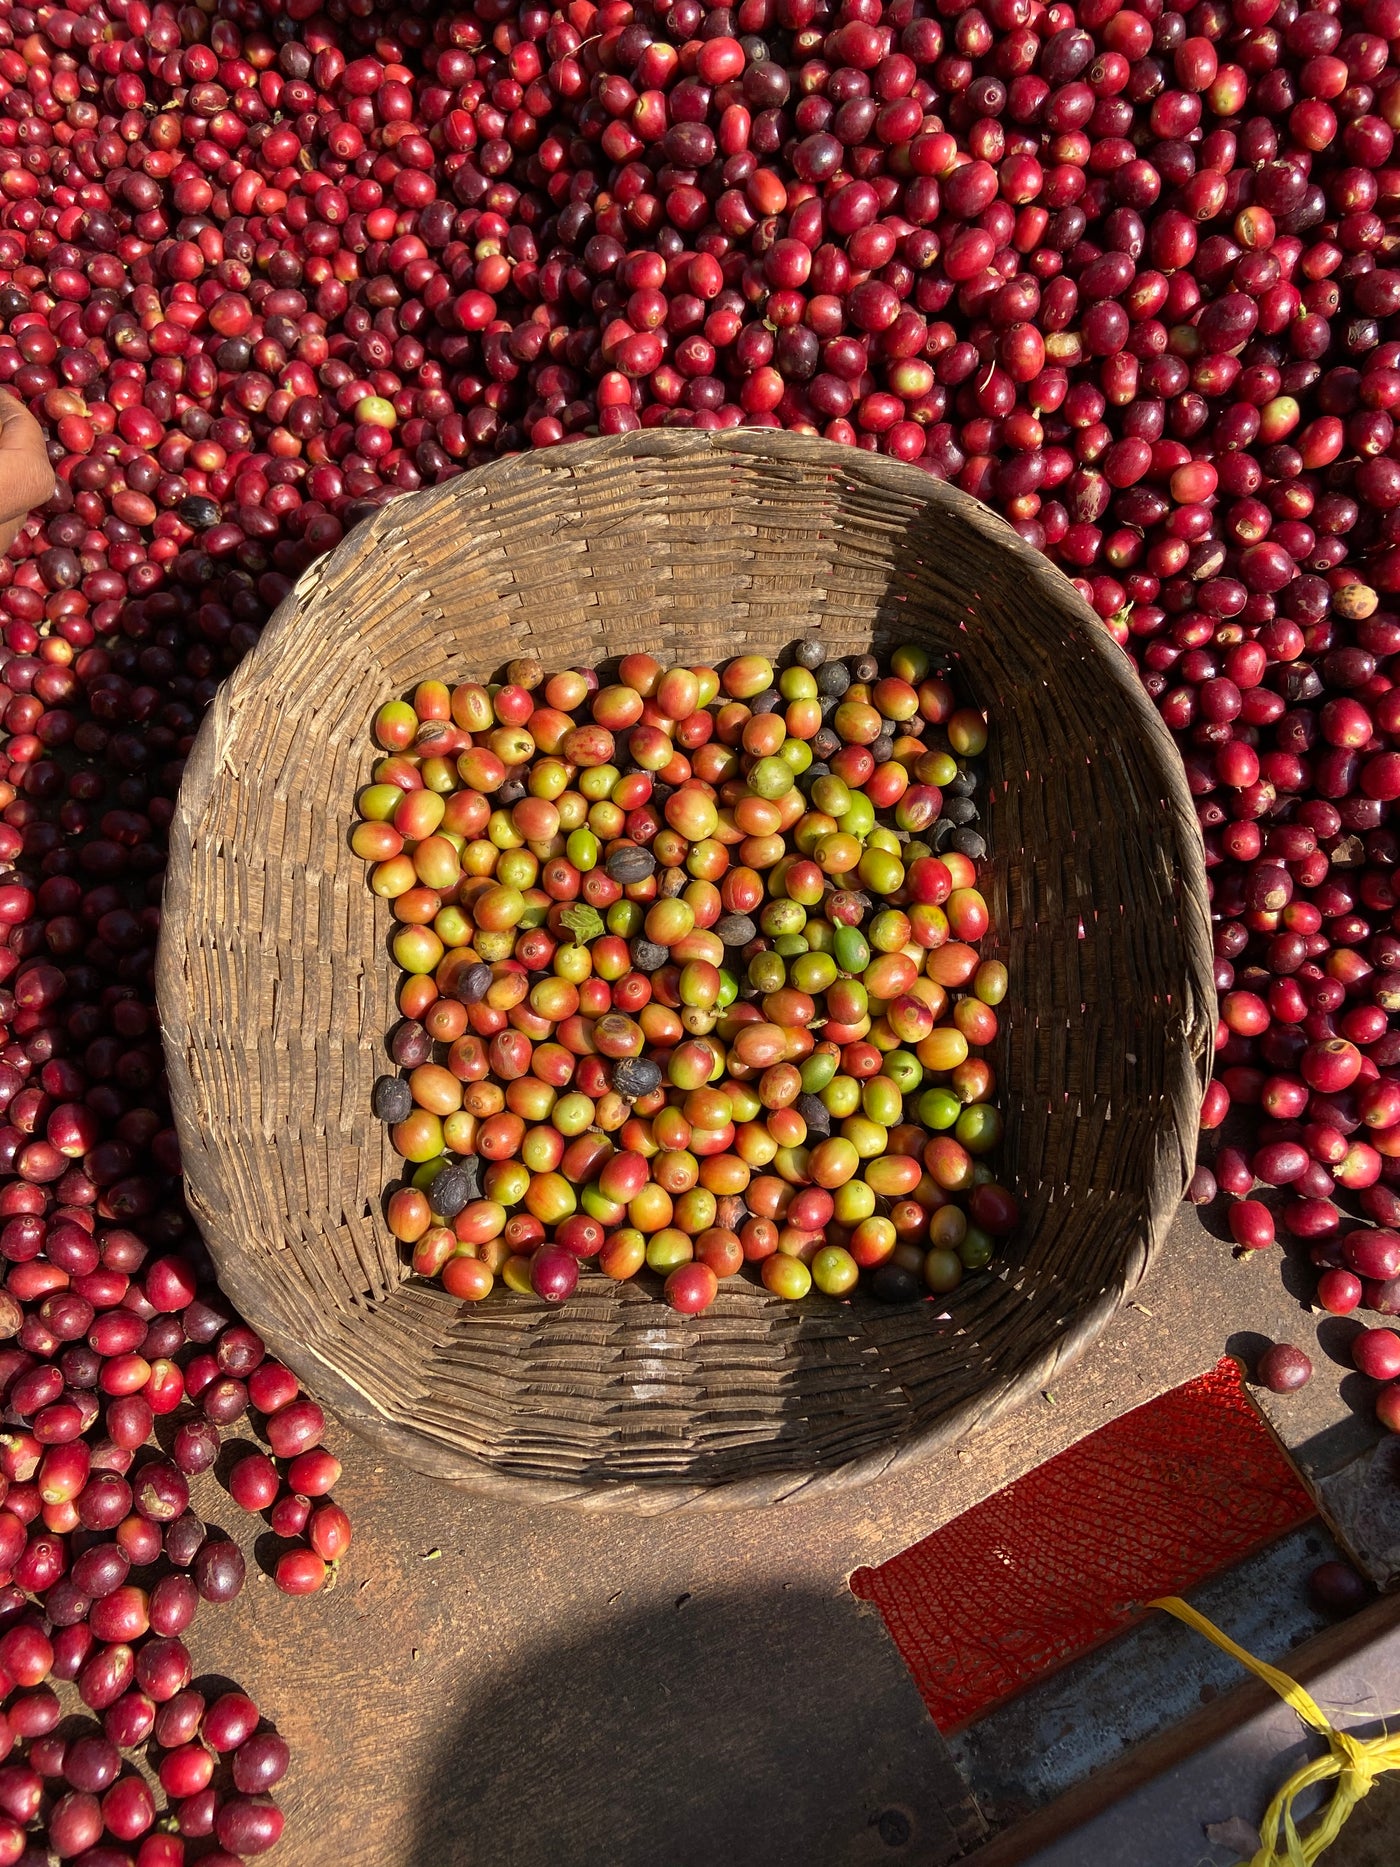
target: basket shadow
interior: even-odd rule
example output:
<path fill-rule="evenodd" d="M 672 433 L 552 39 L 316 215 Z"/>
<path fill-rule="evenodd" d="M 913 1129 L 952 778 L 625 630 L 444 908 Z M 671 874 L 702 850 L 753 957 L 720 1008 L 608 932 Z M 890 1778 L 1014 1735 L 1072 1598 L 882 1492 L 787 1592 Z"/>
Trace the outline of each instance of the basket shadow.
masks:
<path fill-rule="evenodd" d="M 486 1859 L 500 1867 L 699 1867 L 768 1867 L 950 1858 L 940 1844 L 948 1826 L 935 1794 L 942 1746 L 880 1621 L 842 1588 L 822 1595 L 793 1584 L 748 1595 L 666 1596 L 641 1609 L 624 1608 L 566 1642 L 518 1655 L 461 1708 L 423 1777 L 437 1787 L 418 1807 L 407 1867 L 463 1867 Z"/>

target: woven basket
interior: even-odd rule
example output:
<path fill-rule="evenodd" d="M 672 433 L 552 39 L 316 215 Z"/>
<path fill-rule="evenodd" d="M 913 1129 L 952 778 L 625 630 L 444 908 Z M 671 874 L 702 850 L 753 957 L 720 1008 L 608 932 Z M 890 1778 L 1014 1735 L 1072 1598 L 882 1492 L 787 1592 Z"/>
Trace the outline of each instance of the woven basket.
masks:
<path fill-rule="evenodd" d="M 189 762 L 173 831 L 158 990 L 189 1198 L 230 1297 L 312 1389 L 365 1438 L 419 1470 L 517 1500 L 653 1509 L 749 1505 L 863 1481 L 985 1423 L 1040 1387 L 1092 1339 L 1144 1274 L 1189 1174 L 1215 1019 L 1203 858 L 1194 812 L 1174 746 L 1121 653 L 1064 578 L 982 505 L 911 467 L 797 435 L 655 431 L 514 457 L 387 506 L 306 576 L 213 704 Z M 554 670 L 645 649 L 669 664 L 713 663 L 815 634 L 838 656 L 913 639 L 956 657 L 962 688 L 993 714 L 986 807 L 993 951 L 1011 967 L 996 1060 L 1008 1134 L 1001 1165 L 1025 1202 L 1025 1223 L 1000 1262 L 940 1305 L 780 1301 L 744 1278 L 727 1281 L 703 1318 L 670 1313 L 649 1280 L 619 1286 L 591 1271 L 560 1311 L 503 1291 L 470 1310 L 410 1275 L 383 1219 L 383 1194 L 400 1169 L 369 1103 L 396 1011 L 388 905 L 374 898 L 346 838 L 371 759 L 371 714 L 422 678 L 481 679 L 528 651 Z"/>

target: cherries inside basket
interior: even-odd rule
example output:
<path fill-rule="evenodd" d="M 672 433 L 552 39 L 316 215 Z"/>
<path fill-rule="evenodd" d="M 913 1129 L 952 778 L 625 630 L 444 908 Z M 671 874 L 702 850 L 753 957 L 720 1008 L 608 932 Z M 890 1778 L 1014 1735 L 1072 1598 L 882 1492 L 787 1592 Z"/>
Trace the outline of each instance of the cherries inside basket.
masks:
<path fill-rule="evenodd" d="M 977 951 L 990 917 L 979 883 L 978 764 L 989 729 L 920 647 L 829 661 L 818 642 L 798 642 L 781 671 L 755 653 L 712 667 L 665 667 L 645 653 L 622 658 L 614 679 L 517 660 L 501 685 L 426 683 L 378 711 L 373 730 L 380 749 L 351 839 L 376 893 L 392 902 L 403 1020 L 388 1038 L 397 1073 L 379 1079 L 373 1098 L 407 1173 L 388 1199 L 389 1224 L 419 1273 L 474 1302 L 500 1282 L 554 1304 L 572 1295 L 586 1260 L 617 1281 L 656 1272 L 673 1309 L 696 1314 L 714 1302 L 721 1280 L 751 1269 L 774 1295 L 846 1297 L 867 1273 L 874 1296 L 893 1302 L 949 1293 L 1016 1227 L 1018 1204 L 988 1163 L 1003 1134 L 987 1047 L 996 1035 L 1008 970 Z"/>

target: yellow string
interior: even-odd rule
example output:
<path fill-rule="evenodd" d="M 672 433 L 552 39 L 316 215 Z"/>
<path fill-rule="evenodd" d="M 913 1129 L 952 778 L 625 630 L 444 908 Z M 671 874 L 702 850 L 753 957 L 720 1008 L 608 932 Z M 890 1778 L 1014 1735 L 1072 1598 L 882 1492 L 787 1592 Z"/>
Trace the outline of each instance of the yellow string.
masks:
<path fill-rule="evenodd" d="M 1260 1825 L 1263 1844 L 1248 1867 L 1311 1867 L 1335 1839 L 1355 1807 L 1381 1775 L 1400 1768 L 1400 1732 L 1363 1739 L 1336 1730 L 1306 1690 L 1284 1672 L 1253 1657 L 1181 1598 L 1170 1595 L 1147 1604 L 1173 1615 L 1232 1656 L 1276 1692 L 1308 1726 L 1327 1739 L 1328 1753 L 1300 1767 L 1274 1796 Z M 1291 1805 L 1307 1788 L 1336 1777 L 1338 1785 L 1319 1822 L 1304 1837 L 1299 1835 Z"/>

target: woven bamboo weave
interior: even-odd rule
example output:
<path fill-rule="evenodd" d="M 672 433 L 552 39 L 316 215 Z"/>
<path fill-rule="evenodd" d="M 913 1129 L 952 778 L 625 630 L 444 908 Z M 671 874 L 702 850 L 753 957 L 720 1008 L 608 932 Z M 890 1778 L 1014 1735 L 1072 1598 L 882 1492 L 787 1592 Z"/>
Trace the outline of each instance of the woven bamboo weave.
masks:
<path fill-rule="evenodd" d="M 519 1500 L 650 1510 L 752 1505 L 864 1481 L 984 1424 L 1042 1386 L 1092 1339 L 1143 1276 L 1189 1174 L 1215 1019 L 1204 861 L 1192 803 L 1172 742 L 1122 654 L 1065 579 L 982 505 L 910 466 L 793 434 L 650 431 L 517 456 L 388 505 L 309 572 L 216 698 L 189 761 L 173 832 L 159 969 L 159 1001 L 189 1199 L 230 1297 L 317 1395 L 376 1445 L 422 1471 Z M 399 1167 L 369 1103 L 396 1012 L 389 915 L 347 844 L 377 706 L 425 678 L 486 679 L 526 652 L 554 670 L 645 649 L 667 665 L 712 663 L 812 636 L 839 656 L 914 640 L 955 658 L 961 688 L 993 717 L 984 810 L 993 928 L 984 950 L 1011 968 L 995 1059 L 1008 1132 L 999 1167 L 1024 1200 L 1025 1222 L 996 1265 L 940 1304 L 786 1303 L 739 1277 L 699 1319 L 672 1314 L 647 1279 L 619 1286 L 590 1271 L 562 1310 L 502 1291 L 472 1309 L 410 1275 L 382 1212 Z"/>

